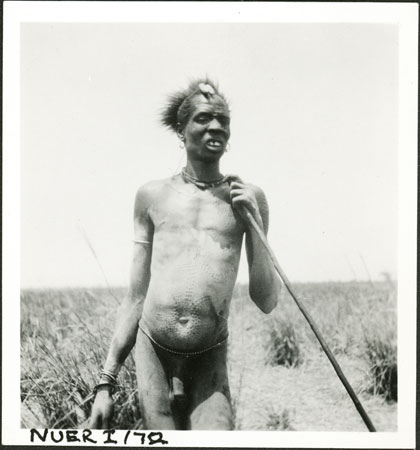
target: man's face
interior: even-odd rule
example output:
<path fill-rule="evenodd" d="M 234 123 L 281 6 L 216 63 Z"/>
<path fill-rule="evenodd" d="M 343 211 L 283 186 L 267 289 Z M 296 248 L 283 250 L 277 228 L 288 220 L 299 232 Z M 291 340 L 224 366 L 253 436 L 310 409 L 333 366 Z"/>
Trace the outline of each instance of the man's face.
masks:
<path fill-rule="evenodd" d="M 228 108 L 225 102 L 219 97 L 215 95 L 209 101 L 202 95 L 197 95 L 192 100 L 192 112 L 183 132 L 187 154 L 189 158 L 209 162 L 218 160 L 226 150 L 226 146 L 230 136 L 230 117 Z"/>

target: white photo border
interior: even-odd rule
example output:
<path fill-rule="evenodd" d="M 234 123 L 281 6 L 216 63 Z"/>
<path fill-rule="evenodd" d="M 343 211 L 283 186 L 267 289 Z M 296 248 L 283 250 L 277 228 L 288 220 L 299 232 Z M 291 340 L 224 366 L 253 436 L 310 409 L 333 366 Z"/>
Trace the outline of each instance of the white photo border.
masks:
<path fill-rule="evenodd" d="M 335 3 L 191 2 L 15 2 L 5 1 L 4 6 L 4 41 L 3 128 L 4 132 L 3 185 L 3 375 L 2 443 L 6 445 L 36 445 L 30 442 L 28 430 L 20 429 L 20 363 L 19 359 L 20 329 L 20 163 L 20 93 L 19 89 L 20 47 L 20 24 L 29 22 L 132 23 L 150 22 L 159 23 L 183 22 L 232 23 L 390 23 L 399 25 L 399 176 L 398 286 L 399 305 L 398 314 L 398 360 L 399 374 L 398 431 L 377 433 L 357 432 L 272 432 L 240 431 L 232 432 L 168 431 L 164 433 L 171 446 L 243 447 L 332 448 L 415 448 L 416 341 L 417 209 L 417 137 L 418 5 L 407 3 Z M 47 445 L 55 445 L 51 440 Z M 65 445 L 84 445 L 79 443 Z"/>

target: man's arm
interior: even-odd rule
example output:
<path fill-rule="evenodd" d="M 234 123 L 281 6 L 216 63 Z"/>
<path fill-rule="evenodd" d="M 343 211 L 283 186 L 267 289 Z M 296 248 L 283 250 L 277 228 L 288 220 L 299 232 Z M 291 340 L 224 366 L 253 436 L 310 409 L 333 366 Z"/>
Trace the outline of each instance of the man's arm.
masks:
<path fill-rule="evenodd" d="M 247 226 L 246 237 L 246 247 L 249 271 L 249 289 L 250 297 L 254 302 L 263 312 L 268 313 L 272 311 L 276 305 L 281 287 L 281 283 L 273 264 L 266 251 L 257 234 L 241 211 L 242 208 L 247 208 L 266 235 L 268 231 L 269 215 L 268 205 L 263 191 L 258 187 L 243 183 L 238 177 L 234 177 L 235 181 L 231 182 L 231 195 L 233 207 L 239 211 L 246 222 Z"/>
<path fill-rule="evenodd" d="M 134 245 L 128 293 L 119 307 L 115 329 L 106 361 L 103 370 L 110 372 L 116 376 L 135 343 L 138 330 L 138 324 L 142 313 L 143 303 L 147 293 L 150 279 L 150 269 L 153 235 L 153 225 L 148 214 L 148 194 L 147 189 L 143 187 L 138 190 L 136 197 L 134 209 Z M 111 386 L 104 385 L 98 389 L 92 411 L 90 428 L 108 428 L 113 414 L 113 404 L 111 394 Z M 109 382 L 108 378 L 103 376 L 99 384 Z"/>

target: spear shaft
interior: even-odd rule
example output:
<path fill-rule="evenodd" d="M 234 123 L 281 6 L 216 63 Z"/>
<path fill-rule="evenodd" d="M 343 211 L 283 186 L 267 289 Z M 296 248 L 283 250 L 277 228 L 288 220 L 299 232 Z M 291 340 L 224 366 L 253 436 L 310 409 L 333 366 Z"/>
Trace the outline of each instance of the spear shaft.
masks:
<path fill-rule="evenodd" d="M 287 290 L 293 299 L 314 333 L 317 339 L 332 365 L 337 375 L 347 391 L 364 422 L 370 432 L 375 432 L 376 430 L 374 426 L 350 384 L 346 378 L 342 370 L 312 318 L 304 306 L 300 301 L 293 291 L 292 286 L 286 275 L 280 266 L 275 256 L 273 251 L 269 245 L 265 235 L 248 209 L 243 208 L 248 219 L 268 254 L 273 264 L 276 271 L 285 285 Z"/>

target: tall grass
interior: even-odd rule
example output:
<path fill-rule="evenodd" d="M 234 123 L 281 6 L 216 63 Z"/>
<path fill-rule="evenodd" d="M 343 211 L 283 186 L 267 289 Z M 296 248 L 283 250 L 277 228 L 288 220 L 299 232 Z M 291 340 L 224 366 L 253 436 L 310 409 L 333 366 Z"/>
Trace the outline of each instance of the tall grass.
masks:
<path fill-rule="evenodd" d="M 21 296 L 21 394 L 23 427 L 78 428 L 86 426 L 92 403 L 91 391 L 99 378 L 99 372 L 104 362 L 111 338 L 116 314 L 116 301 L 106 289 L 24 290 Z M 389 400 L 396 400 L 396 335 L 395 296 L 390 295 L 390 285 L 383 284 L 374 286 L 359 283 L 297 284 L 296 289 L 336 355 L 344 354 L 368 364 L 369 373 L 364 392 L 383 396 Z M 244 371 L 254 348 L 260 343 L 265 349 L 267 367 L 281 364 L 294 370 L 321 351 L 311 331 L 292 300 L 283 291 L 278 308 L 268 316 L 261 314 L 248 298 L 246 287 L 239 285 L 236 290 L 230 313 L 241 318 L 231 322 L 231 340 L 240 340 L 238 356 L 244 354 L 246 359 L 240 365 Z M 119 375 L 120 390 L 114 395 L 116 406 L 112 427 L 123 429 L 141 427 L 141 416 L 137 400 L 135 367 L 133 359 L 130 355 Z M 290 418 L 275 410 L 267 416 L 266 429 L 291 429 Z M 237 420 L 241 421 L 243 404 L 240 392 L 234 391 L 233 402 Z M 124 290 L 114 290 L 115 296 L 122 298 Z M 239 390 L 242 389 L 242 373 L 239 380 Z M 264 365 L 264 354 L 260 363 Z"/>
<path fill-rule="evenodd" d="M 370 365 L 370 379 L 367 391 L 375 395 L 382 395 L 388 401 L 396 401 L 398 397 L 397 384 L 397 361 L 395 344 L 386 337 L 382 339 L 377 336 L 370 336 L 366 338 L 367 355 Z"/>
<path fill-rule="evenodd" d="M 397 401 L 398 397 L 397 382 L 398 377 L 397 372 L 397 337 L 396 316 L 394 313 L 392 295 L 390 295 L 387 300 L 383 302 L 379 311 L 376 311 L 376 317 L 381 319 L 376 321 L 372 321 L 368 324 L 364 324 L 364 338 L 366 350 L 365 357 L 369 366 L 369 378 L 365 390 L 374 395 L 382 395 L 388 401 Z"/>
<path fill-rule="evenodd" d="M 99 378 L 99 371 L 104 363 L 108 346 L 110 342 L 115 308 L 105 292 L 101 291 L 96 296 L 89 291 L 41 291 L 22 294 L 21 335 L 21 394 L 22 406 L 25 411 L 26 422 L 33 421 L 49 428 L 76 428 L 86 426 L 93 400 L 91 393 Z M 113 426 L 117 428 L 138 427 L 141 417 L 137 402 L 134 361 L 130 355 L 119 376 L 120 389 L 114 396 L 116 406 Z M 25 427 L 32 423 L 21 423 Z"/>
<path fill-rule="evenodd" d="M 267 362 L 271 365 L 282 365 L 288 367 L 295 367 L 302 363 L 301 344 L 299 341 L 296 326 L 290 318 L 281 313 L 276 310 L 268 322 L 269 326 L 269 333 L 267 351 Z"/>
<path fill-rule="evenodd" d="M 288 409 L 283 409 L 280 413 L 276 412 L 271 406 L 268 411 L 267 430 L 273 430 L 293 431 L 294 429 L 291 422 L 291 415 Z"/>
<path fill-rule="evenodd" d="M 344 355 L 361 358 L 367 363 L 367 375 L 365 383 L 360 389 L 373 395 L 381 395 L 388 401 L 397 401 L 397 385 L 396 302 L 395 287 L 387 283 L 353 283 L 297 284 L 295 288 L 300 298 L 312 315 L 328 345 L 339 360 Z M 280 300 L 280 305 L 265 322 L 265 326 L 268 331 L 267 346 L 267 363 L 271 365 L 282 365 L 288 367 L 296 367 L 309 358 L 322 351 L 313 333 L 289 296 L 284 293 Z"/>

